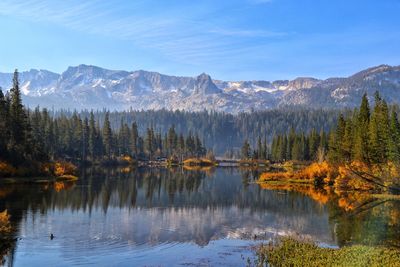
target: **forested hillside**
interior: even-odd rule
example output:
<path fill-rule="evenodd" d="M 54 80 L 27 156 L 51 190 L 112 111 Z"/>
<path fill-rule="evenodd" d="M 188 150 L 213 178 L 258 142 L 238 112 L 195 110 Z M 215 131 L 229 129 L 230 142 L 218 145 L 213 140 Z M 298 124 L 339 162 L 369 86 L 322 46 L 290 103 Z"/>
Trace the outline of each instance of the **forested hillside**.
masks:
<path fill-rule="evenodd" d="M 248 139 L 251 145 L 255 145 L 259 136 L 267 139 L 268 143 L 272 143 L 272 137 L 278 134 L 288 133 L 292 127 L 295 132 L 303 132 L 307 133 L 314 129 L 328 131 L 336 124 L 339 113 L 339 110 L 312 110 L 297 108 L 295 109 L 283 108 L 282 109 L 270 110 L 247 113 L 242 113 L 235 115 L 226 113 L 205 111 L 201 112 L 171 111 L 164 110 L 152 111 L 138 111 L 110 112 L 109 117 L 112 129 L 118 130 L 121 126 L 121 120 L 128 125 L 136 122 L 139 134 L 144 135 L 149 127 L 162 134 L 168 133 L 169 128 L 174 124 L 176 132 L 186 135 L 190 133 L 197 133 L 199 137 L 207 148 L 211 149 L 218 155 L 222 155 L 226 152 L 232 150 L 239 155 L 241 146 L 244 140 Z M 100 127 L 103 126 L 104 119 L 107 112 L 103 111 L 94 111 L 94 116 L 95 120 L 100 122 Z M 55 117 L 65 116 L 72 117 L 75 112 L 67 111 L 54 112 Z M 82 119 L 90 117 L 90 111 L 83 111 L 75 114 L 79 115 Z"/>
<path fill-rule="evenodd" d="M 328 110 L 286 109 L 252 112 L 234 115 L 225 113 L 204 111 L 200 112 L 170 111 L 165 110 L 153 111 L 140 111 L 110 112 L 105 110 L 101 111 L 84 111 L 80 112 L 66 111 L 51 111 L 37 107 L 33 109 L 28 109 L 22 105 L 21 92 L 17 72 L 15 72 L 11 89 L 4 94 L 0 92 L 0 123 L 1 127 L 0 140 L 1 159 L 9 161 L 18 165 L 30 161 L 43 161 L 51 159 L 68 159 L 89 161 L 104 159 L 111 159 L 122 156 L 128 156 L 151 159 L 158 157 L 167 157 L 171 156 L 184 157 L 205 155 L 207 149 L 218 155 L 240 156 L 240 149 L 244 140 L 250 140 L 250 145 L 256 145 L 258 138 L 262 138 L 265 146 L 275 142 L 272 137 L 278 134 L 295 133 L 317 131 L 328 132 L 332 126 L 336 124 L 338 111 Z"/>
<path fill-rule="evenodd" d="M 257 143 L 252 148 L 247 139 L 243 144 L 241 152 L 242 158 L 265 159 L 281 162 L 289 160 L 310 161 L 317 161 L 321 162 L 326 159 L 335 164 L 340 164 L 352 162 L 358 162 L 370 164 L 384 164 L 389 163 L 400 164 L 400 137 L 399 108 L 396 104 L 389 106 L 385 100 L 381 98 L 379 91 L 374 94 L 374 105 L 372 109 L 369 103 L 367 94 L 363 95 L 360 107 L 344 114 L 340 114 L 337 124 L 330 132 L 326 132 L 322 129 L 318 132 L 315 128 L 308 132 L 297 132 L 292 128 L 289 133 L 275 135 L 272 139 L 270 150 L 268 150 L 268 142 L 264 141 L 259 136 Z"/>
<path fill-rule="evenodd" d="M 22 104 L 18 78 L 18 72 L 14 72 L 13 88 L 5 96 L 0 89 L 0 159 L 20 168 L 33 169 L 39 164 L 52 160 L 66 159 L 77 162 L 113 160 L 119 157 L 145 158 L 151 160 L 157 157 L 199 157 L 205 155 L 206 150 L 199 137 L 196 133 L 190 132 L 184 135 L 176 132 L 173 125 L 170 126 L 167 133 L 162 133 L 149 126 L 141 137 L 138 132 L 138 127 L 136 121 L 128 125 L 122 118 L 119 127 L 112 129 L 108 112 L 105 112 L 101 124 L 95 120 L 93 113 L 86 117 L 74 113 L 70 116 L 61 115 L 54 117 L 46 110 L 38 107 L 33 110 L 26 109 Z"/>

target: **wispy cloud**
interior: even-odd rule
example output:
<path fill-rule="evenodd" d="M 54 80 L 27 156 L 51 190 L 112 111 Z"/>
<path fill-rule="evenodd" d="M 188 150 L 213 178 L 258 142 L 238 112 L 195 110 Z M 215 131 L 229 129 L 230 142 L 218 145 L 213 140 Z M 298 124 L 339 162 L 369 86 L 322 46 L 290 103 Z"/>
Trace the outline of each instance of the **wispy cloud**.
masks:
<path fill-rule="evenodd" d="M 117 39 L 127 40 L 140 47 L 145 48 L 157 49 L 160 53 L 175 60 L 185 62 L 200 62 L 206 59 L 221 60 L 257 48 L 254 44 L 248 43 L 244 46 L 244 39 L 252 38 L 256 40 L 263 39 L 271 39 L 283 37 L 287 33 L 264 30 L 242 29 L 223 26 L 216 27 L 212 22 L 206 21 L 201 18 L 208 15 L 203 13 L 198 19 L 192 14 L 189 19 L 185 19 L 185 10 L 175 10 L 175 13 L 183 13 L 183 16 L 169 16 L 169 12 L 153 14 L 142 14 L 144 7 L 143 1 L 137 1 L 135 6 L 130 6 L 132 12 L 121 12 L 121 7 L 113 3 L 95 0 L 89 1 L 83 1 L 73 0 L 69 1 L 19 0 L 1 0 L 0 5 L 0 14 L 19 17 L 28 20 L 39 22 L 48 22 L 77 31 L 92 34 L 105 36 Z M 251 0 L 259 2 L 267 0 Z"/>

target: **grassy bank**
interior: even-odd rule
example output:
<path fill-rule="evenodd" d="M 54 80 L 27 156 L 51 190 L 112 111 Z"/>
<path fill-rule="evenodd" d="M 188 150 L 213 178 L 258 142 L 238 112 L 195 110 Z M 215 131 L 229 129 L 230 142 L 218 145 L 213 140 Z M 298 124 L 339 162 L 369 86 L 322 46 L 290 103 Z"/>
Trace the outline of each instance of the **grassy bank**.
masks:
<path fill-rule="evenodd" d="M 282 266 L 341 266 L 345 267 L 350 266 L 400 266 L 400 250 L 391 248 L 360 246 L 361 245 L 344 247 L 339 249 L 329 248 L 323 248 L 318 246 L 314 243 L 305 241 L 299 241 L 293 238 L 284 238 L 275 244 L 264 245 L 258 248 L 257 253 L 259 261 L 259 265 Z"/>

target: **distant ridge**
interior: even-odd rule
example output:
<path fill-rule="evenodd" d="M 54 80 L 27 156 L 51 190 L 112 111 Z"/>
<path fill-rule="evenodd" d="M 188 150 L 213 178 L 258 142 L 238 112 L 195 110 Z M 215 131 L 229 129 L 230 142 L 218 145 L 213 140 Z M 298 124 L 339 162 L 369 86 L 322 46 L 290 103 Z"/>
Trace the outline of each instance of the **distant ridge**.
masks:
<path fill-rule="evenodd" d="M 265 81 L 261 80 L 247 81 L 228 81 L 214 80 L 208 74 L 203 73 L 196 77 L 186 77 L 170 76 L 142 70 L 136 71 L 123 71 L 103 69 L 98 66 L 82 65 L 70 67 L 60 75 L 46 70 L 37 70 L 33 69 L 20 73 L 21 90 L 23 94 L 24 103 L 31 107 L 38 106 L 58 109 L 62 108 L 77 109 L 98 109 L 123 110 L 131 108 L 137 110 L 159 109 L 196 111 L 213 110 L 234 113 L 275 108 L 287 106 L 303 106 L 315 108 L 330 108 L 353 107 L 358 105 L 362 95 L 367 92 L 371 98 L 377 89 L 389 103 L 400 103 L 400 66 L 381 65 L 363 70 L 347 78 L 331 78 L 324 80 L 308 77 L 301 77 L 293 80 Z M 0 73 L 0 85 L 4 90 L 11 87 L 12 73 Z"/>

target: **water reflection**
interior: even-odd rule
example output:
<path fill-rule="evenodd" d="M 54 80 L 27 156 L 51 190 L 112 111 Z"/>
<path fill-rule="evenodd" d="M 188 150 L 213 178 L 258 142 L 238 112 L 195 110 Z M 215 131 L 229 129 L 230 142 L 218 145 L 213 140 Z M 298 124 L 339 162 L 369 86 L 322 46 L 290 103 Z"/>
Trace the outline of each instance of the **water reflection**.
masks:
<path fill-rule="evenodd" d="M 94 168 L 83 170 L 80 180 L 76 182 L 23 186 L 12 185 L 0 186 L 0 211 L 7 209 L 13 226 L 13 238 L 22 238 L 1 249 L 3 254 L 8 253 L 8 263 L 16 263 L 21 266 L 28 259 L 37 259 L 47 264 L 55 263 L 74 264 L 85 260 L 89 263 L 98 263 L 100 255 L 111 255 L 121 263 L 137 262 L 139 257 L 144 263 L 149 262 L 166 251 L 170 254 L 179 254 L 188 249 L 215 247 L 214 240 L 249 239 L 262 236 L 267 238 L 277 234 L 303 234 L 328 244 L 366 243 L 370 244 L 383 243 L 399 244 L 399 203 L 395 201 L 385 202 L 357 213 L 357 208 L 353 209 L 332 192 L 313 188 L 294 189 L 282 188 L 263 188 L 251 182 L 258 176 L 257 171 L 251 170 L 223 169 L 197 170 L 173 169 L 112 169 L 102 170 Z M 50 242 L 48 236 L 52 233 L 57 237 Z M 355 206 L 367 207 L 361 203 L 351 202 Z"/>

